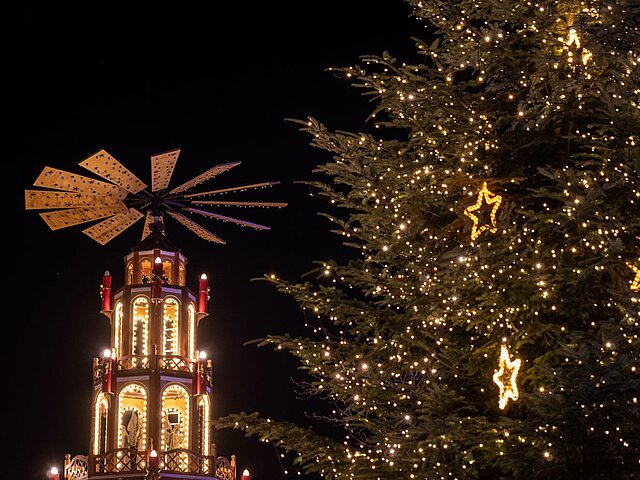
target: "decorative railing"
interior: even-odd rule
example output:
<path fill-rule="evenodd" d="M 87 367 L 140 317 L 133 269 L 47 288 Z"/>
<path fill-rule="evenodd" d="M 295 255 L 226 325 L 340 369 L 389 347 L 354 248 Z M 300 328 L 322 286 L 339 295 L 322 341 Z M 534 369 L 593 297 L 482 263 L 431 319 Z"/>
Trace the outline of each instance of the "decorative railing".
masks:
<path fill-rule="evenodd" d="M 170 472 L 183 473 L 196 473 L 208 475 L 213 475 L 215 461 L 215 457 L 203 456 L 186 449 L 173 449 L 162 453 L 162 457 L 161 470 Z"/>
<path fill-rule="evenodd" d="M 186 372 L 192 372 L 194 369 L 194 363 L 185 357 L 168 355 L 166 356 L 158 356 L 158 367 L 162 370 L 166 370 Z"/>
<path fill-rule="evenodd" d="M 77 455 L 71 458 L 69 454 L 65 454 L 64 471 L 64 480 L 82 480 L 87 479 L 89 470 L 88 456 L 81 455 Z"/>
<path fill-rule="evenodd" d="M 225 457 L 219 456 L 217 459 L 216 465 L 215 476 L 220 480 L 236 480 L 236 472 L 235 461 L 231 462 Z"/>
<path fill-rule="evenodd" d="M 89 466 L 92 474 L 109 473 L 138 472 L 146 470 L 146 452 L 142 452 L 134 449 L 120 448 L 102 454 L 90 456 Z"/>
<path fill-rule="evenodd" d="M 130 356 L 125 356 L 117 359 L 117 370 L 120 371 L 132 370 L 143 369 L 149 369 L 151 363 L 149 356 L 137 355 L 132 355 Z"/>

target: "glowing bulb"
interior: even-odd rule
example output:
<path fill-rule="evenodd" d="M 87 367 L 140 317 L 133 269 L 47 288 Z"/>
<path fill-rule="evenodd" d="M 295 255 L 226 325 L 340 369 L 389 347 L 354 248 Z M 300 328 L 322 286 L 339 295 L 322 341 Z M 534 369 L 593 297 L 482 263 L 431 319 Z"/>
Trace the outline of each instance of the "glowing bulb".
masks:
<path fill-rule="evenodd" d="M 156 450 L 154 449 L 153 448 L 150 452 L 150 457 L 155 458 L 159 455 L 158 454 Z"/>
<path fill-rule="evenodd" d="M 205 280 L 207 279 L 207 275 L 204 273 L 203 273 L 200 278 L 202 279 L 200 280 Z"/>
<path fill-rule="evenodd" d="M 105 349 L 103 353 L 104 358 L 110 358 L 112 354 L 111 350 L 109 349 Z"/>
<path fill-rule="evenodd" d="M 249 470 L 248 469 L 244 469 L 243 473 L 241 474 L 244 476 L 249 476 L 250 474 Z"/>
<path fill-rule="evenodd" d="M 58 470 L 57 467 L 53 467 L 50 469 L 50 473 L 53 475 L 57 475 L 58 474 Z"/>
<path fill-rule="evenodd" d="M 157 264 L 161 264 L 162 262 L 161 257 L 157 256 L 155 259 L 155 263 Z"/>
<path fill-rule="evenodd" d="M 200 359 L 203 360 L 207 358 L 207 355 L 205 351 L 200 351 L 199 356 Z"/>

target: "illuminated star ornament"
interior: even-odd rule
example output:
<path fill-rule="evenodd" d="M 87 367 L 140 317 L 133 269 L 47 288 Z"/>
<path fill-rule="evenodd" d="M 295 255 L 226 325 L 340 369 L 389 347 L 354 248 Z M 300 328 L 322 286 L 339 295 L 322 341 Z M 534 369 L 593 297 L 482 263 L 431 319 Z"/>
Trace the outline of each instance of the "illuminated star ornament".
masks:
<path fill-rule="evenodd" d="M 471 240 L 475 241 L 483 232 L 488 230 L 493 233 L 497 232 L 496 215 L 502 201 L 502 196 L 489 191 L 487 187 L 487 182 L 483 182 L 483 186 L 478 195 L 476 203 L 466 208 L 464 214 L 470 218 L 473 222 L 473 225 L 471 233 Z M 492 205 L 489 217 L 490 217 L 490 223 L 480 223 L 479 216 L 473 213 L 481 209 L 485 205 Z"/>
<path fill-rule="evenodd" d="M 630 289 L 633 291 L 640 291 L 640 268 L 633 264 L 629 262 L 628 261 L 627 265 L 635 274 L 635 278 L 630 282 L 631 284 Z"/>
<path fill-rule="evenodd" d="M 516 359 L 511 361 L 509 352 L 506 346 L 502 344 L 499 362 L 499 369 L 494 373 L 493 378 L 494 383 L 499 386 L 499 408 L 504 409 L 510 399 L 516 401 L 519 396 L 516 379 L 521 363 L 521 359 Z"/>

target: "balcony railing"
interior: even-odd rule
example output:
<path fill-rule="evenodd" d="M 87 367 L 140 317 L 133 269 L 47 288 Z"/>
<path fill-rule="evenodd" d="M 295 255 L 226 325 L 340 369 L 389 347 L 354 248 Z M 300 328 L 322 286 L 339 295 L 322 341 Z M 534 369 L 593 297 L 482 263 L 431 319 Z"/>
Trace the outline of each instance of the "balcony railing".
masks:
<path fill-rule="evenodd" d="M 181 473 L 198 473 L 213 476 L 215 465 L 215 457 L 203 456 L 186 449 L 175 449 L 164 452 L 161 457 L 162 461 L 159 468 L 163 471 Z"/>
<path fill-rule="evenodd" d="M 92 475 L 98 474 L 115 473 L 138 472 L 146 471 L 146 452 L 133 449 L 123 448 L 118 448 L 102 454 L 96 455 L 90 455 L 89 460 L 89 467 Z"/>
<path fill-rule="evenodd" d="M 225 457 L 203 456 L 186 449 L 173 449 L 159 454 L 161 459 L 159 467 L 160 472 L 179 473 L 187 473 L 213 477 L 217 477 L 221 480 L 235 480 L 235 469 Z M 91 476 L 100 475 L 117 475 L 132 473 L 147 472 L 147 452 L 124 448 L 120 448 L 98 455 L 89 455 L 88 467 Z M 70 477 L 73 478 L 87 478 L 86 477 Z"/>

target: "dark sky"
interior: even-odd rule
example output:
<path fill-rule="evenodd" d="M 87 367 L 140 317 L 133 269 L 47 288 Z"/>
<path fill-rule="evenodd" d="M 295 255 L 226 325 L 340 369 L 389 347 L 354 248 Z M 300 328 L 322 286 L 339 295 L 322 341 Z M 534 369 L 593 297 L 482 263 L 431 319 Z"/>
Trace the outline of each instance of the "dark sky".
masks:
<path fill-rule="evenodd" d="M 285 2 L 211 2 L 211 9 L 189 7 L 190 2 L 174 2 L 170 5 L 108 2 L 12 1 L 2 7 L 3 134 L 2 153 L 5 273 L 2 277 L 4 298 L 3 377 L 10 382 L 4 390 L 5 477 L 43 480 L 50 465 L 62 466 L 63 455 L 89 452 L 91 361 L 109 345 L 109 321 L 99 313 L 99 282 L 105 269 L 114 275 L 114 290 L 122 286 L 123 258 L 140 239 L 142 221 L 103 247 L 80 232 L 84 226 L 52 232 L 34 211 L 24 211 L 24 193 L 45 166 L 93 176 L 76 164 L 103 147 L 148 184 L 150 155 L 179 147 L 182 151 L 170 186 L 175 186 L 216 164 L 240 160 L 243 164 L 205 184 L 216 188 L 266 180 L 281 180 L 281 185 L 245 197 L 290 202 L 285 210 L 242 210 L 237 216 L 273 227 L 264 233 L 204 218 L 202 223 L 229 243 L 224 246 L 205 242 L 169 219 L 166 234 L 188 256 L 188 285 L 195 291 L 200 273 L 207 273 L 212 282 L 211 315 L 200 324 L 200 346 L 214 360 L 214 417 L 237 411 L 259 411 L 271 417 L 305 422 L 306 403 L 296 399 L 290 378 L 297 370 L 287 355 L 243 343 L 273 333 L 305 334 L 302 315 L 295 303 L 265 283 L 250 280 L 272 271 L 295 282 L 312 267 L 312 260 L 344 256 L 338 239 L 327 232 L 331 225 L 316 214 L 326 206 L 295 181 L 313 179 L 312 168 L 328 159 L 328 154 L 308 146 L 308 138 L 284 118 L 315 117 L 333 129 L 361 130 L 371 107 L 359 92 L 324 69 L 352 64 L 362 55 L 388 51 L 404 59 L 415 52 L 409 36 L 423 33 L 402 1 L 332 0 Z M 230 431 L 213 432 L 220 455 L 236 454 L 241 468 L 251 468 L 255 480 L 286 478 L 271 447 Z"/>

